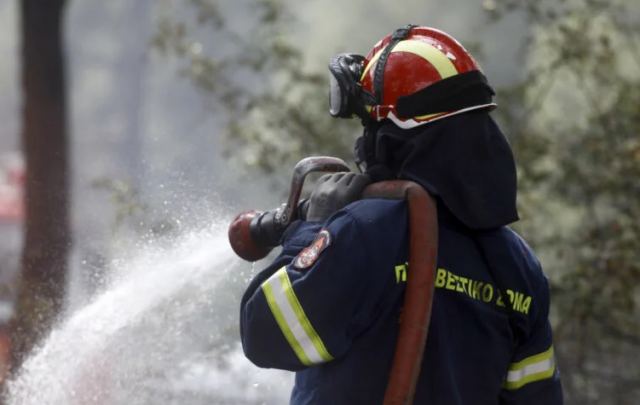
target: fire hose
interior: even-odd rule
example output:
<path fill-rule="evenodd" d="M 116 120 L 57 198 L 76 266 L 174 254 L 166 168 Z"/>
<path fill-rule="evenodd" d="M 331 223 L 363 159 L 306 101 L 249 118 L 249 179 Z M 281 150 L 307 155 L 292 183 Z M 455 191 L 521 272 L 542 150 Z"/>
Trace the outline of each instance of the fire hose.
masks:
<path fill-rule="evenodd" d="M 375 183 L 368 186 L 363 193 L 363 198 L 407 199 L 409 214 L 409 268 L 397 342 L 384 399 L 383 405 L 411 405 L 413 401 L 417 380 L 420 374 L 424 349 L 430 321 L 433 296 L 438 242 L 437 210 L 435 202 L 421 186 L 411 181 L 395 180 Z M 316 171 L 349 171 L 348 166 L 340 159 L 329 157 L 314 157 L 304 159 L 296 165 L 291 185 L 291 191 L 287 203 L 276 210 L 264 212 L 248 211 L 240 214 L 231 222 L 228 235 L 233 250 L 243 259 L 253 261 L 263 258 L 276 246 L 283 231 L 298 216 L 297 209 L 304 180 L 307 174 Z"/>
<path fill-rule="evenodd" d="M 420 373 L 430 320 L 434 288 L 435 271 L 437 258 L 438 234 L 437 211 L 435 202 L 421 186 L 411 181 L 395 180 L 371 184 L 364 190 L 363 198 L 407 199 L 409 213 L 409 268 L 399 331 L 392 365 L 383 403 L 385 405 L 412 405 L 417 380 Z"/>

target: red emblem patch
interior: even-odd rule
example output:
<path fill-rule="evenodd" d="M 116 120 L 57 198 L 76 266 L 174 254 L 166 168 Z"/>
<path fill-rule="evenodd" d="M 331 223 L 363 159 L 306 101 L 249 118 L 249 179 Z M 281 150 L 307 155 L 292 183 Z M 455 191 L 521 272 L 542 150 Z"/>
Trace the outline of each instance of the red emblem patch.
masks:
<path fill-rule="evenodd" d="M 294 267 L 301 270 L 306 269 L 313 265 L 316 261 L 321 253 L 331 244 L 331 238 L 330 234 L 326 229 L 322 229 L 311 244 L 302 250 L 296 257 L 293 262 Z"/>

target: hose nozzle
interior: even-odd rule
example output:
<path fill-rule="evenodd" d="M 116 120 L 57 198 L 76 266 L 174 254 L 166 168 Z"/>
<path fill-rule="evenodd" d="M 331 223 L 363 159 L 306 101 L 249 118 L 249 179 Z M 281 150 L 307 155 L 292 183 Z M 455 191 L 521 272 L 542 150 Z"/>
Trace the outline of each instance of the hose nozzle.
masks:
<path fill-rule="evenodd" d="M 253 210 L 249 210 L 241 213 L 235 217 L 229 227 L 228 233 L 228 237 L 232 248 L 237 255 L 243 259 L 249 261 L 256 261 L 265 257 L 271 250 L 273 246 L 268 246 L 261 243 L 253 236 L 251 230 L 256 227 L 251 225 L 264 213 Z"/>
<path fill-rule="evenodd" d="M 277 209 L 263 212 L 253 210 L 240 213 L 232 222 L 228 231 L 229 240 L 232 248 L 238 256 L 248 261 L 255 261 L 264 258 L 273 248 L 279 244 L 282 235 L 290 223 L 301 216 L 305 202 L 300 203 L 300 197 L 305 178 L 310 172 L 330 172 L 351 171 L 343 160 L 333 157 L 320 156 L 305 158 L 296 164 L 292 178 L 290 193 L 287 202 Z"/>

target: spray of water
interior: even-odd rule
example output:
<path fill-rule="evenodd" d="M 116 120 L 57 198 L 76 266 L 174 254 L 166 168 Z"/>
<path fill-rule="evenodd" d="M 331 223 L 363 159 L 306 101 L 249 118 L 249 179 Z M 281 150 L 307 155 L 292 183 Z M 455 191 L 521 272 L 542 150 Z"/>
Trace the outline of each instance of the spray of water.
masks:
<path fill-rule="evenodd" d="M 245 360 L 238 346 L 237 318 L 239 298 L 252 269 L 232 256 L 224 231 L 209 230 L 191 233 L 174 242 L 171 247 L 146 246 L 137 257 L 119 263 L 115 273 L 120 275 L 91 302 L 77 311 L 59 325 L 27 361 L 8 387 L 9 404 L 21 405 L 128 404 L 282 404 L 287 402 L 291 383 L 291 375 L 271 370 L 260 370 Z"/>

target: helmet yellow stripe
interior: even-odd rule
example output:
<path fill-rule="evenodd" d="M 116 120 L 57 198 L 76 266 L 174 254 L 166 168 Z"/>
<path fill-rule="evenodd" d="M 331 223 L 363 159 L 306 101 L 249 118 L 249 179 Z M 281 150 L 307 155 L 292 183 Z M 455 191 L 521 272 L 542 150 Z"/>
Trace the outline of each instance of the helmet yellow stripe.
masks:
<path fill-rule="evenodd" d="M 369 70 L 375 65 L 381 54 L 384 49 L 383 47 L 382 49 L 375 54 L 366 66 L 360 78 L 360 82 L 362 82 Z"/>
<path fill-rule="evenodd" d="M 458 74 L 458 73 L 454 65 L 448 57 L 441 51 L 435 47 L 425 42 L 417 40 L 404 40 L 397 44 L 392 51 L 392 53 L 399 52 L 408 52 L 420 56 L 429 62 L 438 72 L 442 79 L 444 79 Z M 365 68 L 361 76 L 360 81 L 362 81 L 368 72 L 375 64 L 379 58 L 384 48 L 383 48 L 374 55 Z"/>
<path fill-rule="evenodd" d="M 413 119 L 418 120 L 425 120 L 430 119 L 442 114 L 443 114 L 447 112 L 437 112 L 439 113 L 435 113 L 424 115 L 413 117 Z"/>
<path fill-rule="evenodd" d="M 448 57 L 441 51 L 435 47 L 425 42 L 417 40 L 406 40 L 398 43 L 395 47 L 392 52 L 408 52 L 420 56 L 429 62 L 439 73 L 442 79 L 444 79 L 458 74 L 458 73 L 454 65 Z"/>

